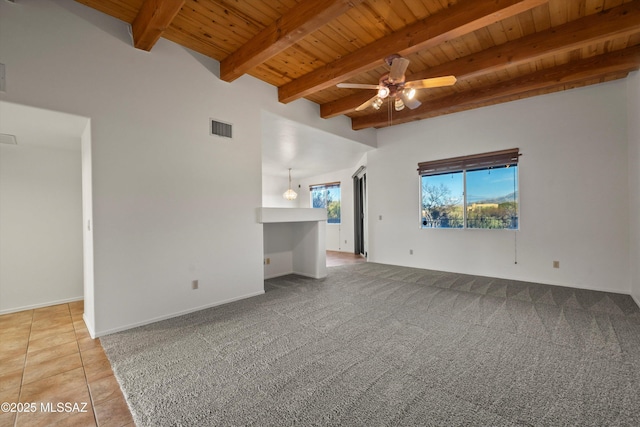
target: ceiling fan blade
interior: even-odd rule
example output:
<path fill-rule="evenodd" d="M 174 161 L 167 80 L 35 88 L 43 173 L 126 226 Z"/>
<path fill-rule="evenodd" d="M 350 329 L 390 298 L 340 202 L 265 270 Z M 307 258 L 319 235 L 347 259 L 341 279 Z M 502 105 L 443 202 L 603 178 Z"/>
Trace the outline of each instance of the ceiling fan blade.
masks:
<path fill-rule="evenodd" d="M 365 109 L 371 105 L 376 98 L 378 98 L 377 94 L 367 101 L 356 108 L 355 111 L 361 111 Z"/>
<path fill-rule="evenodd" d="M 336 86 L 340 88 L 363 89 L 371 89 L 376 90 L 380 88 L 380 86 L 378 85 L 367 84 L 347 83 L 340 83 L 336 85 Z"/>
<path fill-rule="evenodd" d="M 402 100 L 404 104 L 404 105 L 410 109 L 414 109 L 420 106 L 421 102 L 414 98 L 410 98 L 403 92 L 399 92 L 399 95 Z"/>
<path fill-rule="evenodd" d="M 422 89 L 423 88 L 433 88 L 437 87 L 450 86 L 456 83 L 457 79 L 453 76 L 446 76 L 442 77 L 438 77 L 406 82 L 404 86 L 406 88 Z"/>
<path fill-rule="evenodd" d="M 410 61 L 405 58 L 400 57 L 393 59 L 389 75 L 389 82 L 395 82 L 401 81 L 404 79 L 404 75 Z"/>

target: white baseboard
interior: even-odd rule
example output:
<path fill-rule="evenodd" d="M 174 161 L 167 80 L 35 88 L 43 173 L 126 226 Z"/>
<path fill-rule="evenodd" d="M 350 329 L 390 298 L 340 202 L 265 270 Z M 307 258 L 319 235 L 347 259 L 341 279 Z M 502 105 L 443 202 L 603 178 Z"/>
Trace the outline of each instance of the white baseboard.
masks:
<path fill-rule="evenodd" d="M 83 295 L 78 297 L 76 297 L 65 299 L 52 301 L 30 305 L 0 310 L 0 315 L 13 313 L 28 310 L 46 307 L 56 305 L 79 301 L 84 299 Z"/>
<path fill-rule="evenodd" d="M 640 300 L 633 294 L 631 294 L 631 296 L 638 307 L 640 308 Z"/>
<path fill-rule="evenodd" d="M 264 290 L 252 293 L 205 305 L 165 315 L 119 327 L 103 331 L 96 331 L 95 338 L 130 329 L 161 321 L 195 312 L 229 303 L 240 300 L 264 294 Z"/>
<path fill-rule="evenodd" d="M 95 329 L 95 325 L 94 325 L 90 322 L 88 320 L 85 314 L 83 312 L 83 320 L 87 328 L 92 339 L 94 339 L 96 338 Z"/>
<path fill-rule="evenodd" d="M 317 277 L 307 273 L 303 273 L 294 271 L 289 271 L 287 272 L 283 272 L 277 273 L 267 276 L 264 277 L 265 280 L 284 276 L 293 274 L 305 277 L 313 278 L 314 279 L 319 279 L 324 277 Z"/>
<path fill-rule="evenodd" d="M 295 272 L 291 270 L 292 271 L 274 273 L 269 275 L 265 275 L 264 278 L 264 280 L 280 277 L 292 274 L 296 274 Z"/>
<path fill-rule="evenodd" d="M 294 272 L 293 274 L 299 275 L 305 277 L 316 279 L 320 279 L 326 277 L 325 275 L 324 277 L 314 276 L 313 275 L 306 273 Z"/>

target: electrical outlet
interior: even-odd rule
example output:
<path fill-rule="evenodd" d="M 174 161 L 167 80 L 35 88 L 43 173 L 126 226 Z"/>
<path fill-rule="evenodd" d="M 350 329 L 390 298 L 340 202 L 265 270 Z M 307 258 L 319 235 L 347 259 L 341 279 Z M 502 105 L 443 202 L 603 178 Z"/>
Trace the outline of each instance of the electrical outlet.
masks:
<path fill-rule="evenodd" d="M 560 268 L 560 264 L 559 261 L 553 261 L 553 268 Z"/>
<path fill-rule="evenodd" d="M 382 215 L 379 215 L 379 220 L 382 220 Z"/>
<path fill-rule="evenodd" d="M 5 64 L 1 63 L 0 64 L 0 92 L 6 92 L 6 81 Z"/>
<path fill-rule="evenodd" d="M 199 285 L 198 280 L 193 280 L 192 283 L 192 289 L 195 290 L 199 288 Z"/>
<path fill-rule="evenodd" d="M 410 255 L 413 255 L 413 249 L 410 249 L 409 252 Z"/>

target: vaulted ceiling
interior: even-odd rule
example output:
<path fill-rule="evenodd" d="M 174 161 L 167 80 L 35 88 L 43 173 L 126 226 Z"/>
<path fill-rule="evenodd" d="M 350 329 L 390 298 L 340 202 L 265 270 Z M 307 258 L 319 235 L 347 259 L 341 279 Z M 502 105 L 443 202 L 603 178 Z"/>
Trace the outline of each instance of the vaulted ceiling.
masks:
<path fill-rule="evenodd" d="M 277 87 L 279 100 L 286 104 L 302 97 L 319 104 L 321 117 L 328 118 L 343 114 L 351 118 L 353 129 L 377 128 L 622 78 L 640 67 L 640 0 L 76 0 L 131 24 L 134 47 L 151 51 L 158 38 L 162 37 L 220 61 L 220 79 L 231 82 L 246 73 Z M 417 108 L 395 111 L 389 103 L 377 110 L 370 107 L 360 111 L 354 109 L 375 95 L 373 91 L 337 88 L 337 82 L 378 84 L 380 76 L 390 71 L 384 59 L 391 54 L 399 54 L 410 60 L 406 75 L 407 81 L 450 75 L 457 76 L 454 86 L 418 90 L 416 98 L 423 103 Z"/>

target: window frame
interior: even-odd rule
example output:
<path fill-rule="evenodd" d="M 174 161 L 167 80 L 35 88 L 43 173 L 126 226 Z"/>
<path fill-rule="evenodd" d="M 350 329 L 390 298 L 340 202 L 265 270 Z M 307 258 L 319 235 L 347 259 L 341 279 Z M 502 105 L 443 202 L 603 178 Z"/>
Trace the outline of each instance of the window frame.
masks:
<path fill-rule="evenodd" d="M 520 155 L 519 148 L 511 149 L 458 157 L 418 163 L 419 190 L 418 223 L 420 229 L 459 230 L 497 230 L 520 231 L 520 181 L 519 177 L 520 171 L 518 160 Z M 509 228 L 468 227 L 468 205 L 467 172 L 472 172 L 510 167 L 516 167 L 515 178 L 516 227 Z M 463 222 L 462 227 L 428 227 L 423 224 L 423 178 L 427 176 L 448 175 L 446 174 L 462 173 L 462 196 Z"/>
<path fill-rule="evenodd" d="M 332 188 L 337 188 L 339 192 L 339 198 L 338 203 L 339 215 L 337 222 L 330 222 L 329 213 L 328 208 L 329 208 L 325 197 L 325 208 L 324 208 L 327 212 L 327 225 L 342 225 L 342 193 L 341 182 L 337 181 L 338 182 L 333 182 L 309 185 L 310 197 L 310 208 L 321 209 L 313 207 L 313 193 L 314 189 L 325 189 L 328 195 L 328 190 Z"/>

